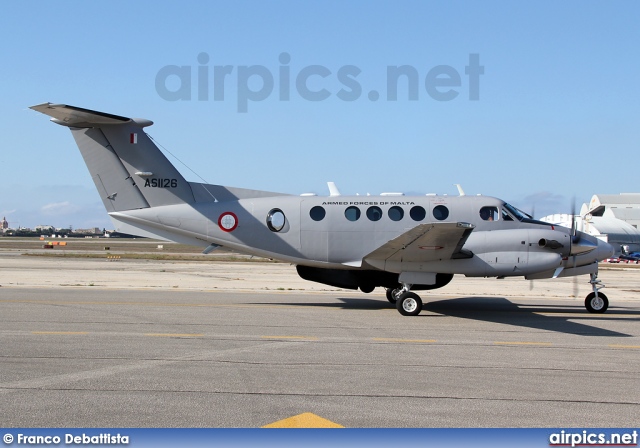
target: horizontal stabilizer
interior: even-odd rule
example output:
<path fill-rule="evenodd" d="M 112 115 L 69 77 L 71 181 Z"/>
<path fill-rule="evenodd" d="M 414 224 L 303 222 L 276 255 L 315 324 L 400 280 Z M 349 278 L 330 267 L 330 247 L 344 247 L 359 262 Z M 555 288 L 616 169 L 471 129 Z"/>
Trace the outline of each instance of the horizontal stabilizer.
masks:
<path fill-rule="evenodd" d="M 29 108 L 53 118 L 50 120 L 57 124 L 72 127 L 92 127 L 102 125 L 124 124 L 132 121 L 131 118 L 124 117 L 63 104 L 44 103 L 33 106 Z"/>

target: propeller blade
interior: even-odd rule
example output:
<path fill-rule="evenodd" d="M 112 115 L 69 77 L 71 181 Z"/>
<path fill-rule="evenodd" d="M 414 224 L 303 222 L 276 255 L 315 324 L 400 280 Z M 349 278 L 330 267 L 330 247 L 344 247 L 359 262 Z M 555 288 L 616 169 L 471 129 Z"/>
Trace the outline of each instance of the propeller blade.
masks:
<path fill-rule="evenodd" d="M 575 213 L 575 196 L 572 203 L 571 220 L 571 236 L 570 255 L 576 255 L 585 253 L 593 251 L 597 247 L 596 243 L 581 238 L 581 232 L 579 233 L 577 229 L 577 221 Z M 575 256 L 574 258 L 574 265 L 575 263 Z"/>
<path fill-rule="evenodd" d="M 575 210 L 575 195 L 572 200 L 571 211 L 571 220 L 572 218 L 571 225 L 571 236 L 574 237 L 576 236 L 576 229 Z"/>
<path fill-rule="evenodd" d="M 584 252 L 588 252 L 588 250 L 580 250 L 583 248 L 580 244 L 580 238 L 577 234 L 575 214 L 575 194 L 572 199 L 571 208 L 571 218 L 570 255 L 573 255 L 573 262 L 572 269 L 575 269 L 577 261 L 576 258 L 576 254 Z M 573 283 L 573 298 L 577 297 L 578 291 L 578 276 L 574 276 Z M 590 249 L 593 250 L 594 248 Z"/>
<path fill-rule="evenodd" d="M 579 289 L 578 280 L 578 276 L 574 276 L 573 283 L 573 296 L 574 298 L 578 297 L 578 287 Z M 576 267 L 576 257 L 574 254 L 573 259 L 573 269 L 577 268 Z"/>

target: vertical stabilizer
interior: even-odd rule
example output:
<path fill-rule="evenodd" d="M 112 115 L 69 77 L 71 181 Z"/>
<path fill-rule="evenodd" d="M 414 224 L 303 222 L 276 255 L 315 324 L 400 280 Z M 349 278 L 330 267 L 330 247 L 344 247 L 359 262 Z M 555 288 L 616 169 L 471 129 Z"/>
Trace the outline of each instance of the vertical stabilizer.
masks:
<path fill-rule="evenodd" d="M 141 119 L 133 119 L 71 106 L 46 103 L 30 108 L 52 117 L 51 121 L 70 128 L 105 206 L 109 212 L 194 202 L 194 197 L 189 184 L 143 131 L 144 127 L 152 125 L 152 121 Z"/>

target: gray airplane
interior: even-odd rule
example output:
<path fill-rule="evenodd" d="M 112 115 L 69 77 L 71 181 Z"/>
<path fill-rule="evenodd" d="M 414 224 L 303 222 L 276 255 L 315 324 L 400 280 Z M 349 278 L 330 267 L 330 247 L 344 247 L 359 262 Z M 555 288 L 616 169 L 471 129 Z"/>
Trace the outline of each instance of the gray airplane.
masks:
<path fill-rule="evenodd" d="M 530 280 L 589 274 L 593 291 L 586 297 L 585 306 L 591 313 L 604 313 L 608 306 L 608 298 L 598 290 L 605 286 L 597 279 L 598 262 L 613 255 L 612 246 L 585 233 L 535 220 L 504 201 L 493 197 L 464 195 L 454 196 L 383 194 L 379 196 L 342 196 L 334 185 L 330 196 L 303 195 L 299 196 L 186 181 L 143 130 L 153 122 L 145 119 L 131 118 L 60 104 L 44 103 L 30 108 L 51 117 L 52 122 L 70 128 L 111 219 L 119 232 L 201 246 L 205 254 L 219 247 L 294 263 L 301 278 L 337 287 L 372 292 L 377 286 L 386 288 L 388 298 L 402 315 L 418 315 L 422 308 L 422 299 L 411 290 L 429 290 L 447 286 L 455 273 L 473 277 L 493 277 L 522 276 Z"/>

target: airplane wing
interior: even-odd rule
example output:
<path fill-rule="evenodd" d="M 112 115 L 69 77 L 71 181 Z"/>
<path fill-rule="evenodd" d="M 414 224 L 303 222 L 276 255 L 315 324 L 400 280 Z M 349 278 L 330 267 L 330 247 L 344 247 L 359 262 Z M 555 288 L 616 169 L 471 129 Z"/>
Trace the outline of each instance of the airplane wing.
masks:
<path fill-rule="evenodd" d="M 460 222 L 456 223 L 438 223 L 422 224 L 415 227 L 383 245 L 364 257 L 364 261 L 383 261 L 422 262 L 462 258 L 471 258 L 474 254 L 462 248 L 467 239 L 475 227 L 468 223 Z"/>

